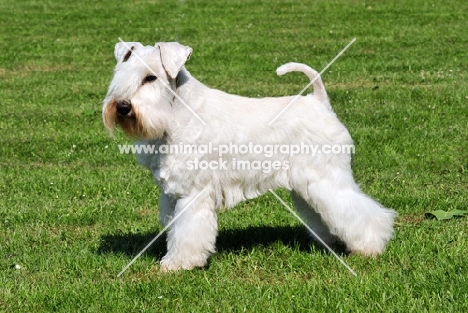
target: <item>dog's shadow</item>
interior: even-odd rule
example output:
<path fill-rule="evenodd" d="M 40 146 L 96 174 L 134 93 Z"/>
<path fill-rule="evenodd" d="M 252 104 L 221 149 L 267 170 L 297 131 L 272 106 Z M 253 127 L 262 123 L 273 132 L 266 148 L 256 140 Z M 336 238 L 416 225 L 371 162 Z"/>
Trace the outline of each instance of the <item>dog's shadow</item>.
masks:
<path fill-rule="evenodd" d="M 317 251 L 326 252 L 324 248 L 315 244 L 303 227 L 297 226 L 258 226 L 241 229 L 220 230 L 216 240 L 216 249 L 218 253 L 227 252 L 239 253 L 244 250 L 250 250 L 256 247 L 267 247 L 277 243 L 280 243 L 291 248 L 309 252 Z M 157 234 L 157 232 L 151 232 L 147 233 L 121 233 L 105 235 L 101 237 L 101 244 L 97 251 L 100 254 L 123 254 L 132 257 L 138 254 Z M 146 254 L 160 260 L 166 252 L 166 234 L 164 234 L 146 250 Z M 340 254 L 347 254 L 343 246 L 335 246 L 334 251 Z"/>

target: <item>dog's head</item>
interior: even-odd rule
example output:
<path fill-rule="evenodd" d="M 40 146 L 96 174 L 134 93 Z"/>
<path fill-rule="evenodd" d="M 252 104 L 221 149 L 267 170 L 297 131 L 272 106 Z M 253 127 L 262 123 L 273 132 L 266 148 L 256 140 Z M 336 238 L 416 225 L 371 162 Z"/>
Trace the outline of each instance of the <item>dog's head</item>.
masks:
<path fill-rule="evenodd" d="M 165 42 L 157 43 L 153 46 L 145 46 L 137 42 L 121 42 L 116 44 L 114 54 L 117 61 L 113 77 L 106 96 L 103 107 L 103 119 L 105 127 L 110 131 L 118 126 L 122 128 L 127 135 L 140 139 L 157 139 L 163 136 L 171 120 L 171 105 L 174 98 L 173 90 L 176 84 L 176 77 L 190 56 L 193 49 L 175 42 Z"/>

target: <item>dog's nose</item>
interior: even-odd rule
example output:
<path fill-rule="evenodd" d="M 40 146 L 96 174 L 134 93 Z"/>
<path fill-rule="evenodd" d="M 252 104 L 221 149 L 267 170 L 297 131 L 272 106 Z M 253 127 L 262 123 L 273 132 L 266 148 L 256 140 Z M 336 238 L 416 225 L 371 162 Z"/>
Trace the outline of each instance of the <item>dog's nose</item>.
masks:
<path fill-rule="evenodd" d="M 123 116 L 126 116 L 132 110 L 132 106 L 130 102 L 125 100 L 121 101 L 118 101 L 116 105 L 116 107 L 117 113 Z"/>

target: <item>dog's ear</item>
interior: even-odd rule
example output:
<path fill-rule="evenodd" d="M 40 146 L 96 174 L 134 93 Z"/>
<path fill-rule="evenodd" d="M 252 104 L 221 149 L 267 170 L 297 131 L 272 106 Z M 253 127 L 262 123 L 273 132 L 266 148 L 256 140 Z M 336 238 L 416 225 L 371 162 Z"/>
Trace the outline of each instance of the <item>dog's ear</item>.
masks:
<path fill-rule="evenodd" d="M 137 42 L 120 42 L 115 45 L 114 54 L 116 59 L 118 63 L 127 61 L 128 59 L 131 55 L 133 50 L 144 46 L 141 43 Z"/>
<path fill-rule="evenodd" d="M 192 48 L 180 44 L 176 42 L 162 42 L 155 44 L 160 48 L 161 61 L 164 68 L 171 78 L 175 78 L 188 59 L 189 59 L 192 52 Z"/>

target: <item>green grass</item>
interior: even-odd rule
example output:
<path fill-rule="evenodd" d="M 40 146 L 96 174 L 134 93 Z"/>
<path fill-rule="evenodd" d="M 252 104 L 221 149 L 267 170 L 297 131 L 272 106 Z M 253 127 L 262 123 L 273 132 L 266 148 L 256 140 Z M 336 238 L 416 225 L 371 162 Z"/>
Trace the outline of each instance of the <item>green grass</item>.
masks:
<path fill-rule="evenodd" d="M 468 83 L 468 4 L 465 0 L 453 1 L 295 1 L 142 1 L 126 3 L 115 1 L 26 1 L 0 0 L 0 95 L 0 311 L 5 312 L 443 312 L 468 312 L 468 218 L 457 218 L 442 222 L 424 217 L 425 212 L 436 210 L 467 209 L 468 197 Z M 349 255 L 343 259 L 359 274 L 355 278 L 336 259 L 311 244 L 305 231 L 272 195 L 266 195 L 219 214 L 218 253 L 213 256 L 207 269 L 161 275 L 157 265 L 166 248 L 163 237 L 119 279 L 116 275 L 161 228 L 158 221 L 158 192 L 149 173 L 137 165 L 133 156 L 118 154 L 117 144 L 131 142 L 120 133 L 113 139 L 104 131 L 100 117 L 101 104 L 114 67 L 113 47 L 119 38 L 151 44 L 157 41 L 180 41 L 195 50 L 186 67 L 200 80 L 210 86 L 246 96 L 294 95 L 308 82 L 303 75 L 276 76 L 275 69 L 284 62 L 299 61 L 321 70 L 350 40 L 358 39 L 323 76 L 336 113 L 355 139 L 356 153 L 353 163 L 355 177 L 367 193 L 399 212 L 395 236 L 384 255 L 375 259 Z M 279 190 L 280 196 L 290 202 L 287 192 Z"/>

